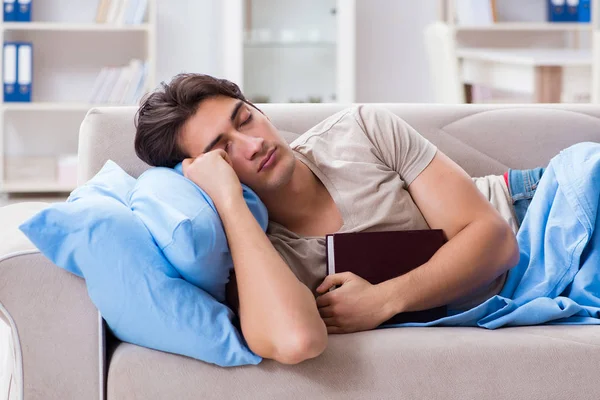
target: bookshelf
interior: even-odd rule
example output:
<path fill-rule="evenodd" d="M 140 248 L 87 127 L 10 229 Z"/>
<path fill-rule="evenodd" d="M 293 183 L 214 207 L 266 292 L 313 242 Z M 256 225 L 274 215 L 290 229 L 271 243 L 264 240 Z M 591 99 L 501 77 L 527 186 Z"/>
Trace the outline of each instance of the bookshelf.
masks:
<path fill-rule="evenodd" d="M 4 102 L 3 95 L 0 104 L 0 193 L 11 194 L 40 193 L 68 193 L 77 186 L 73 179 L 65 180 L 64 159 L 72 159 L 77 150 L 79 126 L 89 109 L 115 103 L 103 102 L 93 102 L 91 96 L 103 67 L 124 68 L 133 58 L 145 62 L 145 81 L 140 93 L 153 89 L 156 83 L 156 40 L 157 0 L 148 0 L 143 22 L 135 24 L 95 22 L 95 18 L 100 0 L 83 0 L 76 2 L 65 0 L 38 0 L 32 2 L 32 22 L 4 22 L 0 18 L 0 35 L 3 43 L 7 41 L 27 41 L 33 44 L 32 102 Z M 4 65 L 3 52 L 0 52 L 0 65 Z M 54 172 L 48 173 L 54 158 Z"/>
<path fill-rule="evenodd" d="M 2 24 L 2 31 L 59 31 L 82 32 L 92 31 L 101 32 L 121 31 L 128 32 L 147 32 L 152 28 L 152 24 L 146 23 L 135 25 L 118 25 L 95 23 L 68 23 L 46 22 L 17 23 L 13 22 L 6 22 Z"/>
<path fill-rule="evenodd" d="M 600 13 L 600 0 L 590 0 L 589 22 L 562 22 L 548 21 L 548 0 L 531 0 L 526 2 L 519 0 L 438 0 L 439 19 L 445 22 L 453 34 L 460 65 L 464 66 L 466 54 L 469 59 L 467 64 L 472 65 L 473 59 L 489 53 L 489 57 L 500 57 L 513 55 L 522 60 L 529 58 L 538 60 L 545 57 L 544 53 L 555 51 L 560 54 L 560 62 L 552 65 L 560 71 L 562 83 L 561 101 L 588 101 L 594 103 L 600 103 Z M 522 79 L 512 74 L 505 77 L 505 81 L 511 81 L 503 86 L 528 87 Z M 489 70 L 479 74 L 492 74 Z M 485 62 L 492 64 L 487 58 Z"/>
<path fill-rule="evenodd" d="M 538 31 L 542 32 L 549 31 L 561 31 L 565 32 L 572 31 L 591 31 L 591 24 L 587 23 L 561 23 L 539 22 L 496 22 L 488 25 L 455 25 L 454 28 L 457 32 L 464 31 L 513 31 L 517 32 L 528 31 Z"/>
<path fill-rule="evenodd" d="M 530 0 L 526 3 L 521 0 L 438 0 L 439 17 L 457 31 L 552 31 L 592 31 L 597 22 L 599 0 L 590 0 L 591 10 L 591 22 L 551 22 L 546 20 L 548 0 Z M 476 15 L 482 18 L 475 23 L 465 23 L 460 21 L 460 14 L 466 5 L 472 12 L 465 17 L 472 20 Z M 479 7 L 474 11 L 474 4 Z"/>

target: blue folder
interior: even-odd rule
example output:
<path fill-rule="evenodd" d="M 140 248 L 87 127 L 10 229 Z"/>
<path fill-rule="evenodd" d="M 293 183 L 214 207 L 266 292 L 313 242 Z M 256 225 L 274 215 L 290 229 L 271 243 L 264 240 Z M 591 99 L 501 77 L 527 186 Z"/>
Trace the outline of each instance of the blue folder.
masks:
<path fill-rule="evenodd" d="M 591 1 L 589 0 L 579 0 L 578 13 L 578 21 L 584 23 L 589 23 L 591 20 Z"/>
<path fill-rule="evenodd" d="M 16 15 L 16 21 L 21 22 L 31 22 L 31 8 L 32 0 L 17 0 Z"/>
<path fill-rule="evenodd" d="M 16 21 L 16 0 L 4 0 L 3 3 L 3 20 L 6 22 L 11 22 Z"/>
<path fill-rule="evenodd" d="M 32 96 L 33 55 L 33 47 L 31 42 L 6 42 L 3 49 L 4 53 L 4 66 L 3 75 L 4 97 L 4 102 L 31 102 Z"/>
<path fill-rule="evenodd" d="M 547 20 L 550 22 L 578 22 L 578 5 L 574 4 L 571 1 L 567 2 L 567 0 L 547 0 Z"/>

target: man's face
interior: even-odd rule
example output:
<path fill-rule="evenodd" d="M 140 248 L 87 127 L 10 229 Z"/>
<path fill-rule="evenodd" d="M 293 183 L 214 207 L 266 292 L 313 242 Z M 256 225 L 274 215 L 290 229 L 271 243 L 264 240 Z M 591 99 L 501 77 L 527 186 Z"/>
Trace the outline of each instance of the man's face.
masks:
<path fill-rule="evenodd" d="M 203 100 L 200 104 L 196 113 L 184 124 L 180 133 L 179 143 L 183 151 L 191 157 L 195 157 L 214 149 L 221 148 L 227 152 L 232 162 L 234 170 L 242 183 L 246 184 L 260 195 L 267 194 L 290 181 L 295 165 L 295 159 L 291 149 L 265 115 L 253 107 L 237 99 L 224 96 L 218 96 Z"/>

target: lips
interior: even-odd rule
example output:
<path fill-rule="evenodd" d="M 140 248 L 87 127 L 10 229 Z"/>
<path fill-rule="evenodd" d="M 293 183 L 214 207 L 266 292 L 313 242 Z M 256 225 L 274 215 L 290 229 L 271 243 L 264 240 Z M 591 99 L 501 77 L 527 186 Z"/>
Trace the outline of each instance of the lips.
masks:
<path fill-rule="evenodd" d="M 259 167 L 258 172 L 260 172 L 264 167 L 266 163 L 270 161 L 276 149 L 274 148 L 270 150 L 261 162 Z"/>

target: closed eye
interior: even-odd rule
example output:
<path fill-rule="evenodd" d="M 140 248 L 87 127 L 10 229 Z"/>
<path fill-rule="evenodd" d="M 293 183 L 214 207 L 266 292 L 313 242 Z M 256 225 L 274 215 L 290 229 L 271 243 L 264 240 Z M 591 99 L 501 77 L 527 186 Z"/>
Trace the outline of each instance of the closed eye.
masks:
<path fill-rule="evenodd" d="M 241 121 L 240 127 L 241 127 L 249 123 L 252 119 L 252 114 L 249 114 L 248 118 L 246 119 L 242 122 Z"/>

